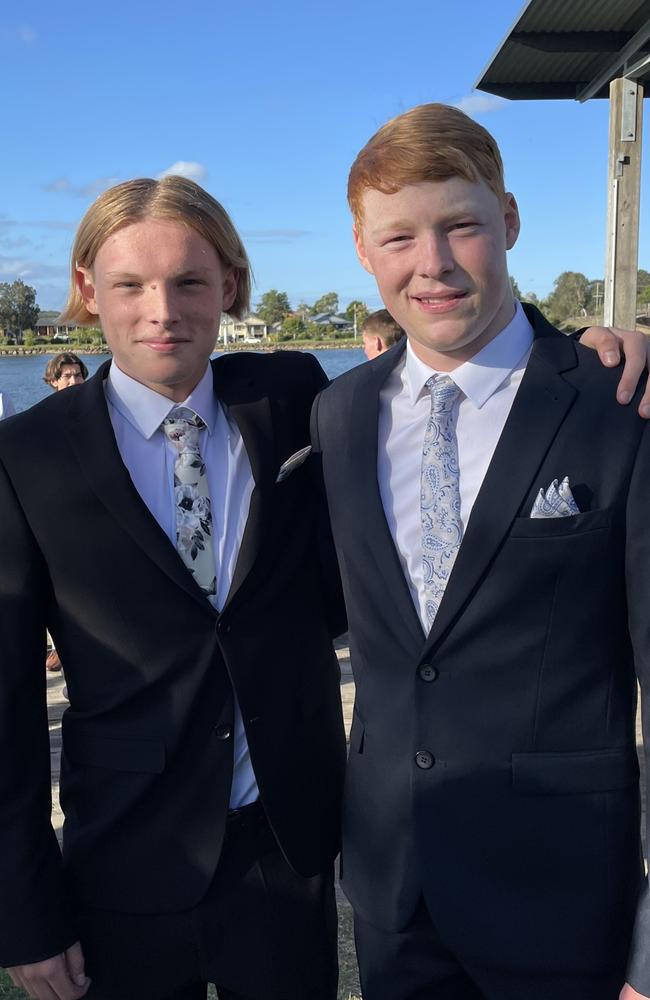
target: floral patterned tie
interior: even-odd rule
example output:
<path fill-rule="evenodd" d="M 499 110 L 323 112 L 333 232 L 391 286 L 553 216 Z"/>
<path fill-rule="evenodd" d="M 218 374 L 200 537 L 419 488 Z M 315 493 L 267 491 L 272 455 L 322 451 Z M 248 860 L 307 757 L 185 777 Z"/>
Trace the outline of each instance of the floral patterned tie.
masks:
<path fill-rule="evenodd" d="M 176 547 L 183 561 L 204 593 L 209 596 L 216 594 L 215 560 L 212 539 L 212 522 L 211 503 L 205 466 L 199 450 L 199 431 L 206 426 L 197 413 L 186 407 L 176 407 L 162 423 L 162 430 L 178 452 L 174 470 L 174 486 L 176 525 Z"/>
<path fill-rule="evenodd" d="M 449 375 L 434 375 L 425 383 L 431 394 L 431 412 L 425 433 L 421 471 L 421 519 L 423 535 L 423 569 L 427 619 L 430 628 L 435 618 L 462 539 L 462 524 L 460 516 L 459 470 L 457 440 L 451 413 L 460 391 Z"/>

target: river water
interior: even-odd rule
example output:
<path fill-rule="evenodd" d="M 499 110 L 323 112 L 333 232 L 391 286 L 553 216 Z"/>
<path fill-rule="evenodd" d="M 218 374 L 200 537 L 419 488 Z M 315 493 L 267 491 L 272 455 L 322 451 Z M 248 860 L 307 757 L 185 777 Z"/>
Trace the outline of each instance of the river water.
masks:
<path fill-rule="evenodd" d="M 23 410 L 49 395 L 52 391 L 43 380 L 44 370 L 51 355 L 32 355 L 28 356 L 0 356 L 0 391 L 6 392 L 12 399 L 17 411 Z M 348 349 L 315 350 L 311 352 L 318 360 L 330 379 L 356 366 L 366 360 L 362 348 Z M 86 355 L 75 351 L 82 358 L 91 374 L 107 359 L 107 355 Z"/>

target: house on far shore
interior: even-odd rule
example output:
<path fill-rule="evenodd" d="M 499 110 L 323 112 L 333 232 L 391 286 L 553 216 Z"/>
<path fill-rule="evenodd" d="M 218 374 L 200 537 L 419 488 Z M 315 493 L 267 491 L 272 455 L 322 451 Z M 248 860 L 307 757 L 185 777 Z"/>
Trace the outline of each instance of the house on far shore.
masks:
<path fill-rule="evenodd" d="M 250 313 L 240 321 L 224 313 L 221 318 L 219 333 L 219 342 L 231 342 L 256 343 L 268 337 L 269 327 L 257 315 Z"/>
<path fill-rule="evenodd" d="M 70 334 L 81 328 L 77 324 L 67 323 L 62 324 L 57 322 L 59 314 L 57 311 L 43 311 L 39 313 L 39 317 L 34 331 L 37 336 L 63 342 L 68 342 Z"/>
<path fill-rule="evenodd" d="M 320 313 L 309 318 L 310 322 L 319 326 L 335 328 L 334 330 L 341 333 L 353 331 L 353 323 L 347 317 L 332 313 Z"/>

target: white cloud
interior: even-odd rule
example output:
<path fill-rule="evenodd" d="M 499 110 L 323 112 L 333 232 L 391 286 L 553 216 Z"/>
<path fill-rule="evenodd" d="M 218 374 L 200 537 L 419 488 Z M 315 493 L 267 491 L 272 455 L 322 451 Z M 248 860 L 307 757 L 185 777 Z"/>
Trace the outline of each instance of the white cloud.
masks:
<path fill-rule="evenodd" d="M 202 164 L 192 161 L 185 161 L 179 160 L 158 174 L 158 179 L 172 175 L 178 175 L 194 181 L 198 183 L 204 180 L 207 176 L 207 170 Z"/>
<path fill-rule="evenodd" d="M 18 257 L 6 257 L 0 256 L 0 276 L 7 277 L 12 280 L 16 278 L 36 280 L 40 278 L 64 278 L 67 274 L 67 267 L 63 266 L 46 264 L 42 262 Z"/>
<path fill-rule="evenodd" d="M 483 93 L 474 92 L 463 97 L 458 101 L 453 103 L 455 107 L 469 115 L 479 114 L 501 110 L 508 102 L 504 99 L 497 96 Z"/>

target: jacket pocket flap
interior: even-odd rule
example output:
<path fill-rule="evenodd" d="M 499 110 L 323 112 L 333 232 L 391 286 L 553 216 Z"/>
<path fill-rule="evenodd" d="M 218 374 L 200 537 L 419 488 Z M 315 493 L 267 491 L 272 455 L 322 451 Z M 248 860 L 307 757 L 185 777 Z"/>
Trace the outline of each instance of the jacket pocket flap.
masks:
<path fill-rule="evenodd" d="M 76 733 L 68 733 L 64 740 L 64 753 L 70 760 L 83 765 L 107 768 L 120 771 L 134 772 L 161 773 L 165 766 L 165 747 L 162 740 L 147 738 L 129 738 L 100 736 Z"/>
<path fill-rule="evenodd" d="M 544 518 L 519 517 L 514 520 L 510 533 L 510 537 L 546 538 L 550 537 L 569 536 L 603 529 L 609 526 L 611 513 L 609 509 L 600 509 L 574 515 Z"/>
<path fill-rule="evenodd" d="M 638 784 L 639 766 L 634 748 L 616 748 L 616 749 L 562 753 L 512 754 L 512 769 L 513 789 L 520 794 L 539 795 L 597 793 L 619 790 Z"/>

